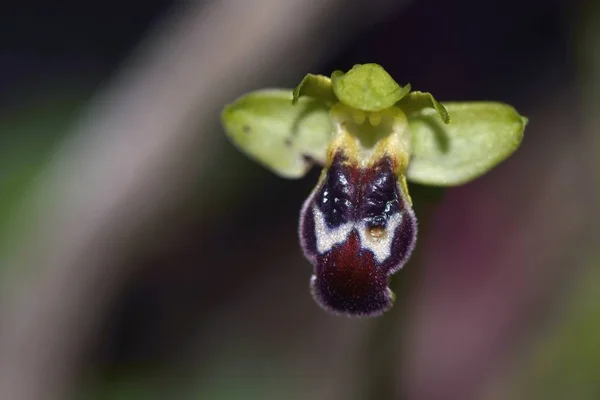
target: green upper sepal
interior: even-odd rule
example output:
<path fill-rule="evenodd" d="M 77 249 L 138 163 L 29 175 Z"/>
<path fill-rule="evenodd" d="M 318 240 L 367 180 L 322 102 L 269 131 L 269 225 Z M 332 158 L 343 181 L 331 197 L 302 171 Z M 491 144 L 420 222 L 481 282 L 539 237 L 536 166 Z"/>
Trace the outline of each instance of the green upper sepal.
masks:
<path fill-rule="evenodd" d="M 437 113 L 445 124 L 450 123 L 450 117 L 445 107 L 434 98 L 432 94 L 427 92 L 413 91 L 399 101 L 396 106 L 403 110 L 406 115 L 410 117 L 425 108 L 433 108 Z"/>
<path fill-rule="evenodd" d="M 332 89 L 339 102 L 356 109 L 368 112 L 372 112 L 381 111 L 393 106 L 410 92 L 411 88 L 409 84 L 403 87 L 398 84 L 379 64 L 357 64 L 351 70 L 346 73 L 339 71 L 334 71 L 331 76 Z"/>
<path fill-rule="evenodd" d="M 329 105 L 330 105 L 338 101 L 333 91 L 330 78 L 323 75 L 317 75 L 308 73 L 301 82 L 293 91 L 292 104 L 296 104 L 301 96 L 307 96 L 315 99 L 320 100 Z"/>

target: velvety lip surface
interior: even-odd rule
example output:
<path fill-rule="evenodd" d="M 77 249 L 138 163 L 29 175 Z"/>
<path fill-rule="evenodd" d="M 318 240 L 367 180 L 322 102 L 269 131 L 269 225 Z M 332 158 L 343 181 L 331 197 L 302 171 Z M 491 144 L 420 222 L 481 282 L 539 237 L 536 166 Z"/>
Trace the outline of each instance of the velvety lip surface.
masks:
<path fill-rule="evenodd" d="M 350 164 L 342 151 L 338 151 L 326 172 L 326 176 L 315 189 L 304 205 L 301 216 L 300 227 L 301 240 L 305 254 L 313 264 L 315 274 L 311 280 L 312 293 L 319 304 L 332 312 L 349 315 L 373 315 L 380 314 L 392 306 L 392 294 L 388 287 L 390 275 L 399 269 L 409 257 L 415 244 L 417 228 L 415 215 L 402 193 L 390 157 L 384 157 L 370 168 L 363 168 Z"/>

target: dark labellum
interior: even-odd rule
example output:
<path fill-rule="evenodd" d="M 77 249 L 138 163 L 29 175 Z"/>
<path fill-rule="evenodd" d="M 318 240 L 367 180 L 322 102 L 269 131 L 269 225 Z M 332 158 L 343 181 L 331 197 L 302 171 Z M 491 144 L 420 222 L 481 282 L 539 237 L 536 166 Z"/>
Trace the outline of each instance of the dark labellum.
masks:
<path fill-rule="evenodd" d="M 401 188 L 391 159 L 386 155 L 368 168 L 361 168 L 349 162 L 342 150 L 338 150 L 325 175 L 303 206 L 300 219 L 300 236 L 304 253 L 314 266 L 314 274 L 311 280 L 311 291 L 316 301 L 324 308 L 334 313 L 349 315 L 379 315 L 391 307 L 393 302 L 393 294 L 388 287 L 391 274 L 400 269 L 410 256 L 416 242 L 417 228 L 415 215 Z"/>

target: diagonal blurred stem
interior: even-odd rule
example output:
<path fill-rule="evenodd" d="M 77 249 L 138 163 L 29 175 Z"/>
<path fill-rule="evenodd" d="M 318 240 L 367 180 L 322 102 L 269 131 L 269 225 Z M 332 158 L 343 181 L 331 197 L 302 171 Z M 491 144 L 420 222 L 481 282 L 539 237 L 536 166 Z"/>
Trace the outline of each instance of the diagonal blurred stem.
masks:
<path fill-rule="evenodd" d="M 361 372 L 366 374 L 364 381 L 365 386 L 357 398 L 361 400 L 373 399 L 386 400 L 397 400 L 407 398 L 402 382 L 404 378 L 402 360 L 402 352 L 406 344 L 404 322 L 411 311 L 410 297 L 419 277 L 421 264 L 419 261 L 421 257 L 419 242 L 424 236 L 434 204 L 428 202 L 430 195 L 438 196 L 442 193 L 441 189 L 419 187 L 411 191 L 419 224 L 419 240 L 409 262 L 397 273 L 392 278 L 391 287 L 396 296 L 394 307 L 381 317 L 374 320 L 370 331 L 367 335 L 367 341 L 364 347 L 366 351 L 364 365 L 368 366 L 367 370 Z"/>
<path fill-rule="evenodd" d="M 392 289 L 396 295 L 394 307 L 382 317 L 375 321 L 370 331 L 367 335 L 367 342 L 364 347 L 367 353 L 363 365 L 369 366 L 361 372 L 366 374 L 364 388 L 358 399 L 362 400 L 375 399 L 388 400 L 405 398 L 399 384 L 402 378 L 402 370 L 401 359 L 397 350 L 403 346 L 403 321 L 409 308 L 408 301 L 411 292 L 409 287 L 416 282 L 419 264 L 415 257 L 408 263 L 401 273 L 396 274 L 392 280 Z"/>
<path fill-rule="evenodd" d="M 14 400 L 67 399 L 77 361 L 124 273 L 123 260 L 130 239 L 168 209 L 176 206 L 202 170 L 213 163 L 221 132 L 216 129 L 220 106 L 262 81 L 276 82 L 292 74 L 298 75 L 343 36 L 344 30 L 366 20 L 364 10 L 375 10 L 389 1 L 369 2 L 368 6 L 345 0 L 314 1 L 310 0 L 221 0 L 209 2 L 204 8 L 199 2 L 174 11 L 172 16 L 156 30 L 119 73 L 94 100 L 72 128 L 70 138 L 57 153 L 15 222 L 20 225 L 28 224 L 28 230 L 17 247 L 1 261 L 4 271 L 19 272 L 19 276 L 3 277 L 0 306 L 0 398 Z M 344 23 L 330 24 L 342 17 Z"/>
<path fill-rule="evenodd" d="M 600 134 L 600 116 L 597 111 L 600 100 L 600 25 L 597 20 L 600 16 L 600 2 L 581 2 L 577 10 L 575 21 L 575 36 L 577 40 L 577 60 L 580 73 L 579 77 L 583 100 L 585 128 L 588 135 L 589 146 L 584 146 L 586 152 L 582 156 L 584 160 L 589 160 L 589 169 L 593 180 L 589 188 L 589 193 L 593 199 L 591 204 L 598 204 L 600 199 Z M 588 241 L 592 254 L 595 258 L 598 248 L 597 244 L 600 242 L 600 212 L 596 209 L 590 217 L 591 234 Z"/>
<path fill-rule="evenodd" d="M 600 116 L 597 111 L 600 100 L 600 25 L 597 21 L 600 17 L 600 2 L 581 2 L 577 10 L 576 29 L 578 64 L 580 72 L 579 84 L 582 90 L 583 100 L 585 128 L 589 136 L 590 145 L 586 147 L 587 155 L 584 159 L 589 159 L 589 169 L 592 173 L 593 182 L 590 186 L 590 193 L 593 197 L 592 204 L 598 204 L 600 199 L 600 134 Z M 592 232 L 589 243 L 592 253 L 592 257 L 596 257 L 600 240 L 600 212 L 596 209 L 592 216 L 591 226 Z"/>
<path fill-rule="evenodd" d="M 597 2 L 582 2 L 578 10 L 576 21 L 577 30 L 579 65 L 581 73 L 581 86 L 584 98 L 584 109 L 588 131 L 596 134 L 590 134 L 593 144 L 590 148 L 591 153 L 590 156 L 591 163 L 596 163 L 592 166 L 592 171 L 596 171 L 595 178 L 596 187 L 595 195 L 598 195 L 598 188 L 600 188 L 600 174 L 596 173 L 600 170 L 600 157 L 597 156 L 600 149 L 600 135 L 597 134 L 600 126 L 600 116 L 597 112 L 598 105 L 600 102 L 600 26 L 597 19 L 600 18 L 600 4 Z M 596 223 L 595 227 L 599 227 Z"/>

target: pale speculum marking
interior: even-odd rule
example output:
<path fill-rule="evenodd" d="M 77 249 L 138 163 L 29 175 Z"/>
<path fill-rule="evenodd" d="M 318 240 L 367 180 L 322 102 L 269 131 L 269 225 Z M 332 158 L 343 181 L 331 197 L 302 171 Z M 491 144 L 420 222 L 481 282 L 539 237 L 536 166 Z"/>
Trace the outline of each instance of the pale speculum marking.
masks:
<path fill-rule="evenodd" d="M 304 218 L 313 218 L 315 247 L 318 255 L 322 255 L 347 241 L 351 232 L 355 229 L 358 234 L 361 248 L 373 253 L 376 263 L 382 263 L 392 255 L 395 235 L 402 223 L 405 210 L 404 200 L 401 196 L 397 178 L 394 174 L 390 158 L 384 158 L 371 168 L 365 169 L 347 164 L 341 151 L 335 156 L 324 180 L 312 198 L 312 202 L 306 211 Z"/>
<path fill-rule="evenodd" d="M 359 235 L 361 247 L 372 252 L 377 263 L 382 263 L 391 256 L 394 236 L 396 230 L 402 222 L 402 216 L 400 212 L 395 213 L 388 218 L 385 226 L 372 226 L 363 220 L 358 223 L 347 222 L 333 228 L 329 228 L 326 223 L 324 214 L 320 211 L 318 207 L 313 205 L 312 210 L 315 223 L 314 232 L 316 239 L 316 246 L 318 253 L 322 255 L 327 252 L 332 250 L 335 245 L 339 245 L 347 241 L 351 232 L 355 229 Z"/>
<path fill-rule="evenodd" d="M 350 233 L 354 228 L 354 225 L 350 222 L 344 223 L 337 227 L 329 228 L 326 223 L 324 214 L 315 206 L 312 207 L 315 225 L 314 232 L 316 239 L 316 246 L 319 254 L 323 254 L 332 249 L 334 245 L 338 245 L 347 241 Z"/>

